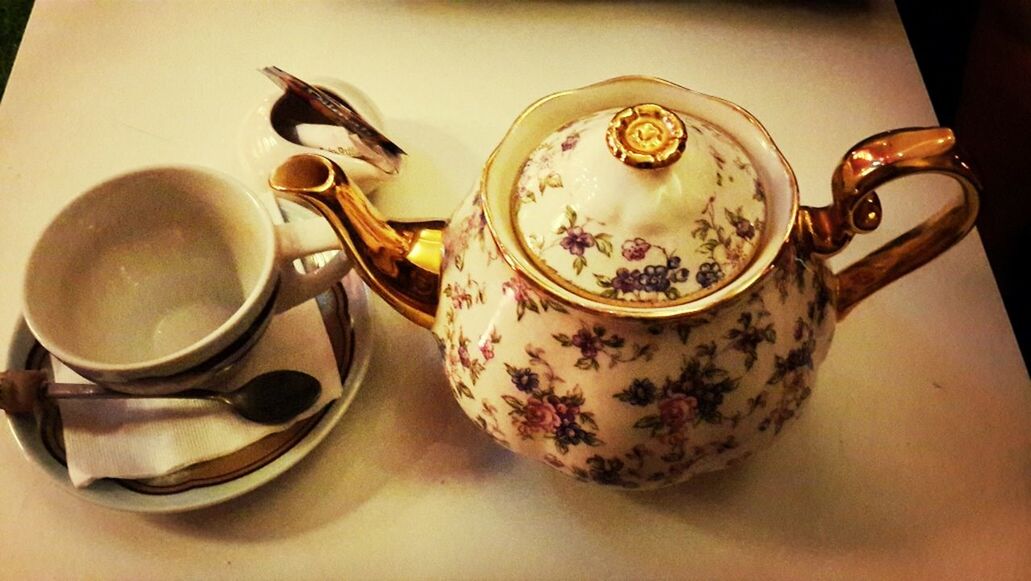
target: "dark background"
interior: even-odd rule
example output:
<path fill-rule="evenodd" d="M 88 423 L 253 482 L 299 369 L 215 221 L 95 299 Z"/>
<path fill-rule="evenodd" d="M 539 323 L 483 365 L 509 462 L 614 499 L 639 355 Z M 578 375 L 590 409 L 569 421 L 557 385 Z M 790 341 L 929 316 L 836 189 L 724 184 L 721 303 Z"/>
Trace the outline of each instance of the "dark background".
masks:
<path fill-rule="evenodd" d="M 956 3 L 897 0 L 897 5 L 941 125 L 952 126 L 973 160 L 985 187 L 977 226 L 1027 365 L 1031 324 L 1028 311 L 1028 290 L 1021 271 L 1031 263 L 1024 254 L 1031 246 L 1023 237 L 1031 233 L 1031 194 L 1028 190 L 1028 173 L 1031 169 L 1031 2 L 1024 0 L 990 0 Z"/>
<path fill-rule="evenodd" d="M 1026 184 L 1031 166 L 1031 0 L 987 0 L 960 2 L 931 2 L 912 0 L 895 0 L 941 125 L 952 126 L 976 165 L 985 187 L 977 225 L 1027 366 L 1031 326 L 1022 271 L 1031 261 L 1021 254 L 1031 249 L 1031 244 L 1019 240 L 1031 232 L 1031 195 Z M 33 0 L 0 0 L 0 101 L 2 96 Z M 819 2 L 804 2 L 814 8 Z"/>

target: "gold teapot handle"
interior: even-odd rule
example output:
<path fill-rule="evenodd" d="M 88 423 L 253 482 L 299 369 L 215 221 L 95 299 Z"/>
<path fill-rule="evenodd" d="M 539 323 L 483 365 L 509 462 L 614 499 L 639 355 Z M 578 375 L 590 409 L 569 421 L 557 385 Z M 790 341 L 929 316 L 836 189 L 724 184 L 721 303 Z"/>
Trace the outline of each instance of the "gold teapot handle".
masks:
<path fill-rule="evenodd" d="M 817 254 L 830 255 L 842 250 L 854 235 L 873 231 L 881 222 L 882 210 L 875 188 L 894 179 L 917 173 L 928 172 L 947 175 L 958 181 L 962 188 L 962 196 L 943 208 L 924 222 L 887 243 L 837 274 L 838 288 L 837 312 L 839 320 L 862 300 L 895 280 L 924 265 L 962 239 L 973 227 L 978 210 L 981 185 L 956 142 L 954 132 L 946 127 L 900 129 L 873 136 L 852 147 L 837 168 L 832 180 L 833 204 L 822 208 L 802 207 L 799 224 Z"/>

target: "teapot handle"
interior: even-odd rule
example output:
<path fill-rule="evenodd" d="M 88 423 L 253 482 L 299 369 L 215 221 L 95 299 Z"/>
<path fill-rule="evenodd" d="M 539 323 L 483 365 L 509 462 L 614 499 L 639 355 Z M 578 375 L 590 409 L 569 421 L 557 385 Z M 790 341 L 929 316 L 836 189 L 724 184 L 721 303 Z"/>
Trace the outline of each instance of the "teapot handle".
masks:
<path fill-rule="evenodd" d="M 894 179 L 922 172 L 939 173 L 953 178 L 962 186 L 962 195 L 922 223 L 892 240 L 837 274 L 838 288 L 837 312 L 839 320 L 862 300 L 895 280 L 924 265 L 962 239 L 973 228 L 979 204 L 980 183 L 957 144 L 954 132 L 946 127 L 900 129 L 872 136 L 852 147 L 837 168 L 832 180 L 833 204 L 822 208 L 803 207 L 799 223 L 816 254 L 829 255 L 842 250 L 854 235 L 871 232 L 880 224 L 882 212 L 875 188 Z"/>

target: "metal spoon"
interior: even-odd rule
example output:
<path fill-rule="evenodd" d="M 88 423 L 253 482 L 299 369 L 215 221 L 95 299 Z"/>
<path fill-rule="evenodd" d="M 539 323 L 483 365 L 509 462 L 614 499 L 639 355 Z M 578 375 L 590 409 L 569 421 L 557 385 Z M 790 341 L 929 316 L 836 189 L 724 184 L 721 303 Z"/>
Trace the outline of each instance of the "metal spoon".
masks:
<path fill-rule="evenodd" d="M 191 390 L 178 393 L 151 396 L 123 393 L 92 384 L 54 383 L 46 382 L 42 371 L 11 371 L 0 373 L 0 406 L 10 413 L 32 412 L 31 402 L 40 394 L 51 399 L 96 398 L 190 398 L 209 399 L 221 402 L 231 407 L 237 414 L 246 419 L 260 424 L 279 424 L 292 419 L 315 403 L 321 394 L 321 384 L 316 378 L 306 373 L 292 370 L 275 370 L 255 377 L 236 390 L 225 392 L 202 390 Z"/>

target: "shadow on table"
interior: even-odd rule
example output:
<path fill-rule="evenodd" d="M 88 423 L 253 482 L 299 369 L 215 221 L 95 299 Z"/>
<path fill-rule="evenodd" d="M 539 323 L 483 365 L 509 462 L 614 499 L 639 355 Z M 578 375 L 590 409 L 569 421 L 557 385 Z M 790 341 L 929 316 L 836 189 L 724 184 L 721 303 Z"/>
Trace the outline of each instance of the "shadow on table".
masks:
<path fill-rule="evenodd" d="M 366 379 L 350 408 L 320 446 L 285 474 L 257 490 L 221 505 L 184 514 L 147 517 L 156 525 L 194 536 L 250 541 L 291 536 L 340 519 L 357 509 L 393 480 L 439 484 L 478 479 L 507 470 L 514 457 L 484 436 L 456 405 L 446 381 L 435 342 L 429 332 L 410 325 L 387 320 L 401 318 L 377 298 L 372 300 L 373 324 L 377 325 L 372 359 Z M 455 176 L 445 176 L 421 155 L 412 155 L 399 181 L 384 187 L 374 198 L 384 206 L 422 212 L 436 200 L 456 199 L 467 190 L 453 192 Z M 449 159 L 464 158 L 469 167 L 471 155 L 457 140 L 417 121 L 391 121 L 391 126 L 410 152 L 430 147 L 447 147 Z M 400 198 L 417 189 L 421 198 L 410 202 Z"/>
<path fill-rule="evenodd" d="M 451 480 L 472 479 L 506 470 L 512 456 L 479 433 L 454 402 L 441 369 L 431 337 L 421 333 L 408 338 L 378 338 L 382 352 L 387 344 L 417 359 L 402 366 L 374 366 L 349 410 L 324 442 L 294 468 L 258 490 L 218 506 L 189 513 L 149 517 L 154 524 L 192 536 L 251 541 L 292 536 L 341 519 L 364 504 L 392 480 L 417 480 L 441 485 Z"/>
<path fill-rule="evenodd" d="M 874 504 L 866 506 L 860 516 L 834 493 L 835 482 L 811 478 L 812 463 L 826 460 L 810 457 L 787 468 L 773 464 L 785 459 L 773 449 L 728 470 L 698 475 L 686 483 L 653 491 L 579 490 L 556 484 L 556 491 L 564 497 L 561 504 L 588 529 L 593 529 L 604 553 L 607 549 L 618 555 L 632 547 L 639 558 L 650 550 L 641 548 L 641 540 L 665 534 L 654 528 L 656 522 L 672 519 L 683 523 L 669 529 L 683 531 L 682 547 L 685 551 L 712 546 L 714 541 L 725 547 L 758 545 L 792 547 L 802 551 L 896 550 L 912 540 L 895 524 L 900 515 L 893 515 L 889 509 Z M 618 527 L 612 511 L 596 514 L 596 508 L 606 504 L 619 505 Z M 790 440 L 774 443 L 774 448 L 793 448 Z M 791 469 L 799 469 L 793 478 L 782 477 Z M 601 501 L 600 496 L 620 497 Z M 687 535 L 681 526 L 687 524 Z M 668 542 L 657 543 L 668 548 Z"/>
<path fill-rule="evenodd" d="M 847 455 L 837 421 L 843 400 L 838 394 L 849 391 L 845 386 L 821 385 L 795 424 L 789 425 L 772 446 L 729 470 L 699 475 L 682 484 L 651 491 L 625 491 L 588 486 L 572 487 L 556 481 L 554 491 L 564 497 L 559 504 L 595 533 L 600 543 L 617 555 L 631 547 L 640 550 L 640 540 L 664 533 L 654 530 L 655 523 L 669 518 L 686 524 L 691 532 L 681 540 L 686 552 L 695 547 L 711 547 L 715 538 L 722 545 L 791 547 L 801 551 L 827 550 L 847 552 L 858 549 L 896 551 L 919 539 L 913 532 L 928 530 L 952 517 L 937 512 L 921 516 L 919 507 L 911 513 L 898 508 L 898 500 L 890 499 L 894 483 L 884 477 L 888 464 Z M 605 509 L 599 513 L 598 506 L 619 506 L 615 509 Z"/>
<path fill-rule="evenodd" d="M 1031 440 L 1027 434 L 1027 383 L 984 384 L 976 377 L 966 376 L 959 358 L 940 346 L 924 365 L 901 360 L 893 345 L 934 345 L 940 332 L 906 320 L 907 303 L 901 302 L 874 316 L 857 316 L 837 330 L 837 348 L 822 366 L 815 390 L 797 423 L 788 426 L 771 447 L 730 470 L 698 476 L 681 485 L 648 492 L 628 492 L 554 483 L 559 505 L 597 538 L 598 550 L 641 560 L 641 540 L 663 534 L 655 522 L 676 520 L 685 551 L 714 546 L 769 547 L 782 553 L 851 555 L 860 552 L 894 555 L 925 551 L 928 545 L 972 529 L 1007 525 L 1027 512 Z M 873 339 L 883 332 L 883 321 L 896 321 L 892 329 L 898 343 Z M 859 346 L 843 356 L 841 345 Z"/>

